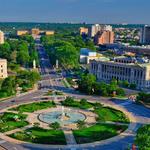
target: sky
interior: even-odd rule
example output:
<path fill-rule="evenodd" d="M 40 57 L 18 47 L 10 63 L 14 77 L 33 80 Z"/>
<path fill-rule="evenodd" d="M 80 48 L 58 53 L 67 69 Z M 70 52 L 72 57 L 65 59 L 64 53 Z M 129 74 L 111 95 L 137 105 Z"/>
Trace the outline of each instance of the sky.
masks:
<path fill-rule="evenodd" d="M 0 22 L 6 22 L 4 21 L 11 22 L 69 22 L 78 23 L 82 22 L 91 23 L 121 23 L 150 24 L 150 0 L 0 0 Z"/>

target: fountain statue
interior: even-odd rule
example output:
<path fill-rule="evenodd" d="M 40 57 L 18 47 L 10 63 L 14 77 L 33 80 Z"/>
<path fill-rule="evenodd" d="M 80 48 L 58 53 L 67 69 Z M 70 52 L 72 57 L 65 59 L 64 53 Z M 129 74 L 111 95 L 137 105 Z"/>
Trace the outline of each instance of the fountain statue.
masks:
<path fill-rule="evenodd" d="M 56 111 L 43 113 L 39 115 L 39 120 L 40 120 L 46 123 L 51 124 L 49 123 L 59 122 L 62 126 L 65 125 L 74 123 L 78 121 L 79 120 L 84 120 L 85 118 L 86 117 L 82 114 L 74 111 L 71 111 L 71 109 L 65 109 L 63 105 L 61 108 L 60 106 L 60 111 L 57 109 Z"/>

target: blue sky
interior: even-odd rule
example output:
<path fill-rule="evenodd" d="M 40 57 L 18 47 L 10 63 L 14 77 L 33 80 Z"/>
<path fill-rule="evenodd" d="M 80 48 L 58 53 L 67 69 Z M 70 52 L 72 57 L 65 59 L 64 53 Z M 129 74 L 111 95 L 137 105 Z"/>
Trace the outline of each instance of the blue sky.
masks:
<path fill-rule="evenodd" d="M 141 23 L 150 24 L 150 0 L 0 0 L 0 21 L 5 21 L 38 22 L 77 22 L 98 23 Z"/>

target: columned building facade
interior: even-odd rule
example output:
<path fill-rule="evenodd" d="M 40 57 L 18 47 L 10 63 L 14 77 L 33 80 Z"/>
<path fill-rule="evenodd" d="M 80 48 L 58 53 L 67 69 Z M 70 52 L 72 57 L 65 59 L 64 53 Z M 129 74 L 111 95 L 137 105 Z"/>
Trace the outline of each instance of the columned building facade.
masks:
<path fill-rule="evenodd" d="M 125 62 L 107 61 L 100 61 L 93 60 L 90 64 L 90 73 L 95 75 L 99 81 L 102 81 L 109 82 L 114 78 L 121 81 L 127 81 L 130 83 L 135 83 L 137 86 L 137 88 L 150 88 L 150 63 L 143 64 L 129 63 Z"/>

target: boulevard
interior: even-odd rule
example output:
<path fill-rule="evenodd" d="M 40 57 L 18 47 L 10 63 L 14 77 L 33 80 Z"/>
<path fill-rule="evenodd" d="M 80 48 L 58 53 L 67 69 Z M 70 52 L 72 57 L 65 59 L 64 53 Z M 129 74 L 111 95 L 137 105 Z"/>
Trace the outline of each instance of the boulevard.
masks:
<path fill-rule="evenodd" d="M 123 150 L 133 143 L 136 132 L 139 127 L 143 124 L 149 124 L 150 122 L 150 109 L 147 108 L 141 105 L 138 105 L 128 100 L 122 100 L 116 99 L 114 100 L 110 98 L 101 97 L 97 96 L 88 96 L 80 93 L 76 91 L 72 88 L 66 88 L 63 83 L 62 81 L 63 77 L 62 73 L 60 74 L 59 75 L 50 63 L 48 57 L 44 48 L 41 44 L 38 38 L 36 42 L 40 60 L 40 68 L 39 68 L 42 79 L 38 83 L 40 88 L 36 91 L 22 96 L 19 96 L 3 101 L 0 102 L 0 110 L 4 109 L 10 106 L 17 105 L 24 103 L 40 100 L 41 96 L 49 90 L 51 89 L 54 90 L 58 90 L 63 92 L 68 96 L 75 97 L 73 98 L 79 99 L 84 98 L 90 101 L 97 102 L 98 102 L 112 106 L 120 107 L 121 108 L 128 112 L 134 116 L 135 120 L 134 122 L 131 122 L 130 129 L 126 134 L 115 137 L 114 138 L 92 144 L 74 145 L 60 146 L 50 146 L 44 145 L 46 146 L 31 144 L 26 143 L 20 144 L 15 144 L 12 142 L 8 142 L 2 139 L 0 139 L 0 144 L 4 149 L 9 150 L 105 150 Z M 54 99 L 57 101 L 57 98 Z"/>

